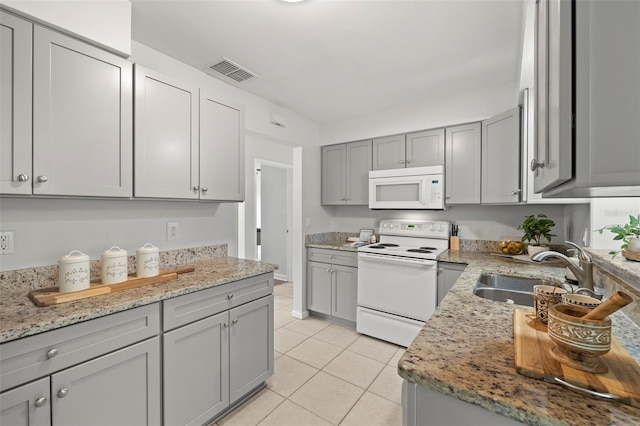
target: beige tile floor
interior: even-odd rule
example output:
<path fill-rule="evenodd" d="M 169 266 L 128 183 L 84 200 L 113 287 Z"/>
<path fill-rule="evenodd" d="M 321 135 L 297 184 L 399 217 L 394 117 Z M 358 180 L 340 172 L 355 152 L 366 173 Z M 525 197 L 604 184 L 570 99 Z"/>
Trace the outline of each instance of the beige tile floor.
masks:
<path fill-rule="evenodd" d="M 340 425 L 351 426 L 396 426 L 401 424 L 401 380 L 396 371 L 397 362 L 405 349 L 395 345 L 361 335 L 351 328 L 313 317 L 301 320 L 291 317 L 293 291 L 291 282 L 274 287 L 274 310 L 275 338 L 274 375 L 268 379 L 266 388 L 218 422 L 218 426 L 265 426 L 269 425 L 286 426 Z"/>

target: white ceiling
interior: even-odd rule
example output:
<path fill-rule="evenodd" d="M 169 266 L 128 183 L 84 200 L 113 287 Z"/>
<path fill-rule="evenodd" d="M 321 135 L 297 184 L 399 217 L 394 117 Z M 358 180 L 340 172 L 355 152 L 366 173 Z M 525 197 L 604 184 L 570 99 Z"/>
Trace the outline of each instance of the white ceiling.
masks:
<path fill-rule="evenodd" d="M 347 119 L 409 104 L 433 97 L 510 83 L 518 80 L 521 57 L 524 0 L 413 0 L 309 0 L 299 3 L 286 3 L 279 0 L 131 0 L 133 11 L 133 39 L 202 70 L 218 75 L 207 68 L 225 57 L 259 75 L 241 84 L 222 76 L 225 81 L 321 124 Z"/>

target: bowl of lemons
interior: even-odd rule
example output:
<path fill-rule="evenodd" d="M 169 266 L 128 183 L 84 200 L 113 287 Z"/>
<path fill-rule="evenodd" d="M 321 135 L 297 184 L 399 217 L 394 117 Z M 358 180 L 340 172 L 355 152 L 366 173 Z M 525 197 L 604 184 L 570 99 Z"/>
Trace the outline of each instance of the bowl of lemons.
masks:
<path fill-rule="evenodd" d="M 507 237 L 503 237 L 500 242 L 499 247 L 500 251 L 504 254 L 511 255 L 517 255 L 522 253 L 524 248 L 524 244 L 520 240 L 516 238 Z"/>

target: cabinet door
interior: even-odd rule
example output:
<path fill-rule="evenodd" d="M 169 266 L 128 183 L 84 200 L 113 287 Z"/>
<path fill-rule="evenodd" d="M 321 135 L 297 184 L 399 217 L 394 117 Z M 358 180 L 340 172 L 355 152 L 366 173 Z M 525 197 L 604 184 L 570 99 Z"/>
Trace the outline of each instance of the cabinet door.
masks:
<path fill-rule="evenodd" d="M 368 178 L 372 165 L 372 143 L 370 139 L 367 141 L 355 142 L 346 144 L 346 175 L 347 179 L 346 186 L 346 204 L 355 205 L 368 205 L 369 200 L 368 187 Z"/>
<path fill-rule="evenodd" d="M 536 193 L 552 188 L 573 177 L 572 160 L 572 56 L 571 11 L 573 2 L 557 0 L 539 0 L 537 5 L 536 58 L 536 152 L 530 168 L 535 170 L 534 181 L 534 189 Z"/>
<path fill-rule="evenodd" d="M 336 145 L 322 147 L 322 205 L 345 204 L 346 192 L 346 144 Z"/>
<path fill-rule="evenodd" d="M 445 164 L 445 129 L 436 129 L 408 134 L 406 136 L 406 167 L 436 166 Z"/>
<path fill-rule="evenodd" d="M 47 195 L 130 197 L 132 193 L 132 70 L 130 62 L 105 51 L 39 26 L 34 26 L 33 77 L 33 193 Z"/>
<path fill-rule="evenodd" d="M 273 296 L 271 295 L 233 309 L 229 311 L 229 393 L 231 402 L 236 401 L 260 384 L 273 374 L 273 339 L 274 333 L 273 310 Z"/>
<path fill-rule="evenodd" d="M 125 425 L 160 425 L 160 356 L 159 337 L 139 343 L 57 373 L 51 376 L 53 426 Z"/>
<path fill-rule="evenodd" d="M 521 147 L 521 133 L 520 120 L 521 116 L 520 107 L 517 107 L 482 122 L 482 178 L 481 199 L 482 203 L 497 203 L 501 204 L 518 203 L 521 198 L 522 189 L 520 181 Z"/>
<path fill-rule="evenodd" d="M 470 124 L 446 128 L 446 174 L 445 178 L 446 192 L 446 204 L 479 204 L 481 190 L 481 126 L 479 122 Z"/>
<path fill-rule="evenodd" d="M 244 110 L 241 106 L 222 101 L 216 96 L 200 90 L 199 150 L 200 154 L 200 198 L 208 200 L 235 201 L 244 201 Z"/>
<path fill-rule="evenodd" d="M 47 426 L 51 425 L 51 413 L 49 399 L 50 399 L 49 378 L 47 377 L 37 381 L 18 387 L 0 394 L 0 424 L 10 426 Z"/>
<path fill-rule="evenodd" d="M 378 170 L 402 168 L 405 168 L 406 159 L 405 134 L 373 139 L 373 163 L 372 170 Z"/>
<path fill-rule="evenodd" d="M 331 314 L 336 317 L 355 322 L 356 321 L 357 299 L 357 268 L 332 265 L 332 273 L 333 277 L 332 284 L 332 305 Z"/>
<path fill-rule="evenodd" d="M 149 69 L 135 65 L 135 179 L 134 196 L 142 197 L 197 199 L 199 195 L 199 176 L 197 135 L 198 127 L 198 104 L 196 87 L 175 80 Z"/>
<path fill-rule="evenodd" d="M 169 425 L 201 425 L 229 406 L 229 373 L 228 369 L 229 355 L 229 326 L 228 311 L 223 312 L 164 334 L 163 346 L 164 408 L 164 424 Z"/>
<path fill-rule="evenodd" d="M 466 264 L 458 264 L 454 263 L 438 262 L 437 293 L 437 303 L 439 305 L 466 267 Z"/>
<path fill-rule="evenodd" d="M 314 262 L 307 262 L 307 273 L 308 277 L 307 281 L 308 289 L 307 288 L 308 298 L 307 303 L 310 310 L 329 315 L 331 315 L 332 269 L 330 264 Z"/>
<path fill-rule="evenodd" d="M 32 80 L 32 24 L 5 12 L 0 11 L 0 194 L 32 194 Z"/>

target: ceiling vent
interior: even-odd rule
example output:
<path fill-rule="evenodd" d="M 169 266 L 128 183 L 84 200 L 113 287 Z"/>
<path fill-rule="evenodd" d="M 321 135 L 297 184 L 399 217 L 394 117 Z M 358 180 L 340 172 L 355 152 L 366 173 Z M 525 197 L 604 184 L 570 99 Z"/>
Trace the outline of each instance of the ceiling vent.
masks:
<path fill-rule="evenodd" d="M 238 82 L 242 82 L 248 80 L 252 78 L 257 77 L 257 74 L 253 73 L 245 68 L 244 68 L 224 57 L 222 57 L 222 61 L 211 66 L 210 68 L 215 71 L 222 74 L 227 77 L 232 79 Z"/>

